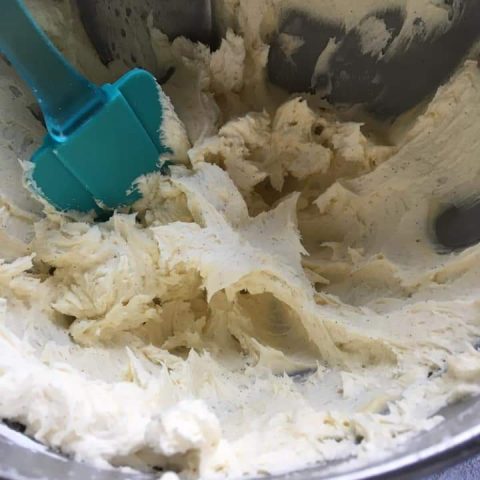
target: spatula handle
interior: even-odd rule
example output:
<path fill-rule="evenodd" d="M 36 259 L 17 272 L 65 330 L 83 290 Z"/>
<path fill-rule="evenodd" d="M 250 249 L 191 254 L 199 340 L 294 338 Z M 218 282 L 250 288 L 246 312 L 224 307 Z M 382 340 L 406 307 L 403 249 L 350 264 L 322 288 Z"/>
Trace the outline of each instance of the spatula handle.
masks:
<path fill-rule="evenodd" d="M 0 52 L 4 54 L 22 78 L 27 82 L 37 99 L 43 112 L 49 133 L 56 140 L 61 142 L 95 111 L 105 103 L 105 93 L 78 73 L 65 59 L 35 22 L 21 0 L 2 0 L 0 16 Z"/>

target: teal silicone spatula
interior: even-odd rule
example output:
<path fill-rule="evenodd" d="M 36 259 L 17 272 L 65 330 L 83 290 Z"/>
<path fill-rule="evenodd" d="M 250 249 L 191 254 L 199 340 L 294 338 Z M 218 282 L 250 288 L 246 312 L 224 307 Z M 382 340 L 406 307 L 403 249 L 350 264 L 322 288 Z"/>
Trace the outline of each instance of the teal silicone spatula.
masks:
<path fill-rule="evenodd" d="M 148 72 L 138 69 L 132 70 L 114 83 L 98 87 L 80 75 L 64 58 L 34 21 L 21 0 L 2 0 L 0 20 L 0 50 L 8 59 L 22 78 L 27 82 L 36 97 L 43 112 L 48 132 L 42 147 L 32 156 L 33 168 L 30 178 L 31 187 L 60 210 L 99 211 L 130 204 L 140 197 L 133 183 L 139 176 L 162 169 L 160 158 L 171 150 L 159 140 L 163 111 L 161 91 L 154 77 Z"/>

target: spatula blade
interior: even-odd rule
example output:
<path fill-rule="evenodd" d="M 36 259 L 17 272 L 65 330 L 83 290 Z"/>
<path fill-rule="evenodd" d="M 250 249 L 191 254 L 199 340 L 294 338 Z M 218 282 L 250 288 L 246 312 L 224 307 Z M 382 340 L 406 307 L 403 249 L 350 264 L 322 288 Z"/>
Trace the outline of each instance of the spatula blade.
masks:
<path fill-rule="evenodd" d="M 125 75 L 113 85 L 103 86 L 110 99 L 105 106 L 70 136 L 66 142 L 59 143 L 47 137 L 44 144 L 32 159 L 34 166 L 31 177 L 33 188 L 60 210 L 75 210 L 86 212 L 95 208 L 112 209 L 132 203 L 140 197 L 134 183 L 138 177 L 160 169 L 160 157 L 171 150 L 160 141 L 160 129 L 163 111 L 159 88 L 154 77 L 144 70 L 136 69 Z"/>

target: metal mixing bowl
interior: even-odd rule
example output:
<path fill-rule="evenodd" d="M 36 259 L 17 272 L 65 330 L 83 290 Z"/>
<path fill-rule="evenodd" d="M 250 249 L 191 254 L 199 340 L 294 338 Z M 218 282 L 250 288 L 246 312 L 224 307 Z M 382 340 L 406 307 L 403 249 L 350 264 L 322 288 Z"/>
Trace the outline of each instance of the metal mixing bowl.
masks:
<path fill-rule="evenodd" d="M 387 64 L 367 62 L 355 55 L 355 31 L 345 32 L 346 54 L 335 63 L 339 71 L 348 67 L 356 80 L 355 89 L 348 82 L 343 84 L 333 68 L 329 81 L 334 85 L 329 97 L 332 102 L 363 102 L 375 115 L 392 117 L 411 107 L 432 93 L 460 62 L 480 35 L 480 0 L 445 0 L 446 9 L 457 2 L 463 6 L 463 14 L 442 39 L 413 45 L 413 54 L 402 56 Z M 160 79 L 168 77 L 168 72 L 158 65 L 146 39 L 147 34 L 146 24 L 148 12 L 152 12 L 153 22 L 172 38 L 181 35 L 211 44 L 214 49 L 220 35 L 220 30 L 215 21 L 215 13 L 220 3 L 208 0 L 77 0 L 84 25 L 101 58 L 106 63 L 117 57 L 122 59 L 126 68 L 138 65 L 154 71 Z M 311 468 L 274 479 L 333 480 L 357 480 L 371 478 L 417 478 L 464 459 L 480 450 L 480 399 L 472 398 L 448 407 L 441 412 L 446 420 L 429 432 L 418 435 L 397 450 L 368 465 L 351 467 L 348 463 Z M 125 480 L 158 478 L 158 474 L 127 473 L 119 470 L 99 470 L 40 448 L 7 438 L 0 429 L 0 477 L 7 480 L 34 479 L 65 480 Z M 279 25 L 280 31 L 303 35 L 306 44 L 295 53 L 295 67 L 284 59 L 272 36 L 268 71 L 271 81 L 291 91 L 311 90 L 322 86 L 310 84 L 315 62 L 329 38 L 340 27 L 309 18 L 302 11 L 294 10 L 286 13 Z M 371 80 L 380 68 L 390 81 L 385 84 L 382 94 L 372 91 Z M 398 29 L 401 16 L 395 10 L 386 17 L 393 30 Z M 417 75 L 416 82 L 407 82 L 414 70 Z M 10 426 L 21 430 L 21 426 Z"/>
<path fill-rule="evenodd" d="M 352 467 L 347 464 L 317 467 L 281 476 L 269 477 L 273 480 L 359 480 L 379 478 L 390 479 L 420 479 L 425 475 L 439 470 L 454 463 L 459 462 L 480 451 L 480 399 L 470 399 L 447 408 L 442 412 L 446 420 L 434 429 L 418 436 L 394 452 L 373 463 L 360 467 L 356 466 Z M 21 446 L 0 435 L 0 476 L 6 480 L 86 480 L 151 480 L 158 479 L 158 474 L 135 474 L 122 472 L 118 470 L 99 470 L 87 465 L 46 452 L 36 451 L 30 446 Z"/>

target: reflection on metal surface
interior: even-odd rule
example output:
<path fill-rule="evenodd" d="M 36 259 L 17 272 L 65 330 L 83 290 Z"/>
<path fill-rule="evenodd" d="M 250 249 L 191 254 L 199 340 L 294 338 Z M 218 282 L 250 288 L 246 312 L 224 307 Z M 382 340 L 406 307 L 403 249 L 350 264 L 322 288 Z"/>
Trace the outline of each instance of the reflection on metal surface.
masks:
<path fill-rule="evenodd" d="M 118 60 L 127 70 L 136 67 L 142 67 L 154 73 L 160 80 L 167 75 L 168 66 L 159 65 L 151 44 L 149 23 L 167 35 L 170 41 L 179 36 L 185 36 L 194 41 L 199 41 L 207 44 L 211 42 L 213 29 L 212 22 L 212 9 L 211 0 L 177 0 L 173 2 L 168 0 L 76 0 L 83 24 L 102 61 L 107 64 L 114 60 Z"/>
<path fill-rule="evenodd" d="M 404 27 L 405 13 L 402 9 L 392 8 L 374 12 L 365 12 L 365 16 L 357 26 L 347 31 L 344 24 L 314 18 L 299 10 L 287 10 L 281 18 L 278 33 L 274 36 L 269 54 L 268 70 L 270 79 L 276 84 L 292 92 L 310 91 L 326 97 L 331 103 L 344 105 L 364 104 L 369 112 L 381 117 L 397 116 L 414 106 L 435 92 L 439 86 L 447 80 L 453 71 L 461 62 L 480 36 L 480 2 L 476 0 L 465 0 L 458 3 L 460 14 L 454 18 L 448 28 L 439 35 L 424 36 L 420 35 L 412 37 L 404 51 L 390 54 L 389 49 Z M 382 22 L 390 37 L 379 56 L 361 51 L 361 27 L 372 19 Z M 319 76 L 315 74 L 318 59 L 327 49 L 331 38 L 335 38 L 335 48 L 328 60 L 328 72 Z M 281 35 L 290 35 L 300 40 L 301 44 L 292 55 L 287 55 L 281 48 Z M 419 16 L 417 24 L 420 30 L 422 20 Z M 415 72 L 414 82 L 411 72 Z"/>
<path fill-rule="evenodd" d="M 466 248 L 480 242 L 480 203 L 475 203 L 458 206 L 451 206 L 444 211 L 436 220 L 435 225 L 435 232 L 437 241 L 444 247 L 451 251 Z"/>

